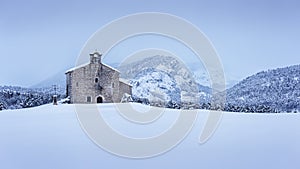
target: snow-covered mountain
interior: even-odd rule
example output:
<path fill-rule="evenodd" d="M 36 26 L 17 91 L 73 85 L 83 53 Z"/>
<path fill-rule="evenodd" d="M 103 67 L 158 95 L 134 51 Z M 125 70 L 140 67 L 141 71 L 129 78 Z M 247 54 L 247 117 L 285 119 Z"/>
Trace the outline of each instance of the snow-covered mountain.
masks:
<path fill-rule="evenodd" d="M 146 97 L 150 100 L 154 100 L 155 98 L 162 101 L 164 97 L 168 103 L 169 100 L 175 101 L 199 103 L 199 100 L 207 100 L 210 96 L 209 90 L 210 91 L 209 87 L 204 86 L 196 82 L 193 74 L 184 64 L 177 59 L 173 57 L 169 56 L 164 56 L 156 55 L 158 56 L 149 57 L 132 62 L 123 64 L 118 67 L 121 73 L 122 78 L 130 80 L 133 85 L 133 97 Z"/>
<path fill-rule="evenodd" d="M 159 102 L 163 103 L 171 101 L 178 103 L 180 103 L 181 99 L 181 94 L 180 96 L 181 91 L 175 80 L 175 79 L 165 72 L 151 68 L 142 71 L 137 74 L 134 79 L 131 83 L 133 87 L 132 88 L 132 93 L 134 97 L 141 98 L 146 98 L 151 102 Z"/>
<path fill-rule="evenodd" d="M 288 67 L 265 71 L 260 72 L 243 80 L 236 85 L 231 88 L 227 90 L 227 102 L 232 108 L 228 110 L 235 111 L 233 110 L 240 111 L 237 109 L 244 109 L 244 111 L 250 110 L 252 108 L 256 107 L 261 107 L 261 109 L 270 109 L 274 111 L 287 112 L 300 111 L 300 65 L 296 65 Z"/>
<path fill-rule="evenodd" d="M 123 78 L 130 79 L 133 86 L 133 96 L 147 99 L 150 101 L 164 100 L 167 102 L 171 100 L 176 102 L 187 103 L 191 102 L 199 105 L 193 104 L 187 107 L 200 108 L 210 108 L 211 96 L 211 88 L 197 83 L 200 81 L 207 84 L 208 82 L 207 75 L 205 71 L 195 73 L 190 71 L 179 61 L 176 58 L 168 56 L 156 56 L 146 58 L 127 64 L 119 66 L 119 69 L 122 73 Z M 300 111 L 300 65 L 297 65 L 289 67 L 266 71 L 261 72 L 247 78 L 230 88 L 226 90 L 226 98 L 227 98 L 225 110 L 229 111 L 246 112 L 291 112 Z M 180 92 L 180 96 L 179 98 L 178 92 Z"/>

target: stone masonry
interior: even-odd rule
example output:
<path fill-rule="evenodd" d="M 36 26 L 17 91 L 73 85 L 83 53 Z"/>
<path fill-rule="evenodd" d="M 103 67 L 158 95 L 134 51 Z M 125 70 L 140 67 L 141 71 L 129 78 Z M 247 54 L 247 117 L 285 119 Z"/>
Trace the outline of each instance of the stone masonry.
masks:
<path fill-rule="evenodd" d="M 126 93 L 131 95 L 131 86 L 123 80 L 119 80 L 120 73 L 119 71 L 101 62 L 101 56 L 102 56 L 99 52 L 95 51 L 96 52 L 90 54 L 90 63 L 78 66 L 67 71 L 66 72 L 66 95 L 70 97 L 70 103 L 105 103 L 120 102 L 122 97 Z"/>

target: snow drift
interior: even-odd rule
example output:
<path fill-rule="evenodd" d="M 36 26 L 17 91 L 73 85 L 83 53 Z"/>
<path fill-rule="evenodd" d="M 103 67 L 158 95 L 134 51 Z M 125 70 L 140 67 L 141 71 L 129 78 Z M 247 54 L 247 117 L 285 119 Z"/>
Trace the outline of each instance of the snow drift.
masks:
<path fill-rule="evenodd" d="M 298 158 L 300 154 L 300 135 L 299 131 L 300 125 L 300 114 L 259 114 L 255 113 L 251 114 L 223 113 L 223 118 L 218 128 L 213 136 L 204 144 L 198 144 L 199 135 L 203 127 L 209 112 L 205 110 L 199 110 L 197 121 L 189 134 L 180 144 L 170 151 L 162 155 L 155 157 L 146 159 L 138 160 L 123 158 L 113 155 L 103 150 L 93 143 L 82 130 L 77 119 L 74 105 L 62 105 L 54 106 L 50 104 L 32 108 L 13 110 L 5 110 L 0 112 L 0 168 L 12 169 L 21 168 L 52 168 L 61 169 L 70 168 L 74 169 L 81 168 L 152 168 L 213 168 L 248 169 L 259 168 L 263 169 L 268 168 L 279 169 L 284 168 L 295 169 L 300 166 Z M 178 116 L 178 110 L 170 109 L 166 109 L 164 115 L 155 122 L 148 125 L 141 125 L 133 124 L 121 117 L 114 107 L 114 104 L 102 104 L 98 106 L 104 119 L 108 123 L 116 130 L 124 134 L 138 137 L 147 137 L 155 135 L 162 132 L 169 127 L 175 121 Z M 133 103 L 127 103 L 133 105 L 134 108 L 143 111 L 149 110 L 149 106 Z"/>

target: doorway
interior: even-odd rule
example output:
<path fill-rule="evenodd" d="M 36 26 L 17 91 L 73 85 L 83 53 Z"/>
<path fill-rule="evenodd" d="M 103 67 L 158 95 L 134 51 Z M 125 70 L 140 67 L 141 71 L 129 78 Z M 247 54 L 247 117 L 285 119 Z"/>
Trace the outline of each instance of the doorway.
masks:
<path fill-rule="evenodd" d="M 97 103 L 103 103 L 103 99 L 100 95 L 98 98 L 97 96 Z"/>

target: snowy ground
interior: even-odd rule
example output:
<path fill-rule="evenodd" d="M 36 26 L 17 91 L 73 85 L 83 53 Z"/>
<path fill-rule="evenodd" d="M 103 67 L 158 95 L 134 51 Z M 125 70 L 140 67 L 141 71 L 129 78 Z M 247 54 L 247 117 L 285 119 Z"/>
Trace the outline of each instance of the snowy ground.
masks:
<path fill-rule="evenodd" d="M 224 113 L 221 123 L 213 136 L 203 145 L 198 144 L 198 140 L 201 130 L 209 112 L 203 110 L 199 111 L 197 121 L 191 132 L 184 141 L 170 151 L 162 155 L 151 158 L 138 160 L 119 157 L 111 154 L 101 149 L 90 140 L 80 127 L 73 105 L 45 105 L 39 107 L 16 110 L 6 110 L 0 112 L 0 168 L 6 169 L 15 168 L 29 169 L 38 168 L 47 168 L 51 169 L 68 168 L 81 168 L 85 169 L 102 168 L 153 168 L 201 168 L 208 169 L 213 168 L 217 169 L 221 168 L 236 169 L 247 168 L 251 169 L 256 168 L 279 168 L 298 169 L 300 165 L 299 157 L 300 155 L 300 114 L 260 114 Z M 137 124 L 131 124 L 127 121 L 121 118 L 114 109 L 112 104 L 103 104 L 98 106 L 103 112 L 103 118 L 117 130 L 128 135 L 145 137 L 157 134 L 166 129 L 176 118 L 178 114 L 175 110 L 168 110 L 155 124 L 138 126 Z M 146 109 L 149 107 L 139 104 L 133 104 L 138 109 Z"/>

